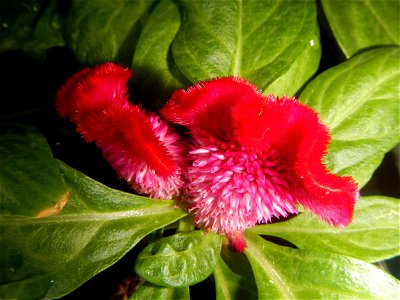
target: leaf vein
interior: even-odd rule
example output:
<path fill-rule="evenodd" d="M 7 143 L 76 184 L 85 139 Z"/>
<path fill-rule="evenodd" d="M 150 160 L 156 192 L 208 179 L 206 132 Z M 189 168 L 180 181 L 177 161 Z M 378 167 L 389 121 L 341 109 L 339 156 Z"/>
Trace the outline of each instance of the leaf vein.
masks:
<path fill-rule="evenodd" d="M 387 35 L 394 43 L 395 44 L 397 44 L 397 42 L 396 38 L 392 35 L 391 31 L 386 25 L 377 13 L 376 11 L 371 5 L 369 0 L 365 1 L 364 0 L 365 7 L 369 10 L 380 26 L 384 30 Z"/>
<path fill-rule="evenodd" d="M 242 56 L 242 40 L 243 30 L 242 26 L 243 20 L 243 5 L 242 0 L 239 0 L 238 17 L 238 34 L 236 43 L 234 59 L 233 66 L 233 74 L 237 76 L 240 75 L 241 64 Z"/>
<path fill-rule="evenodd" d="M 252 246 L 247 248 L 247 251 L 251 252 L 253 256 L 257 258 L 257 262 L 268 270 L 268 275 L 270 275 L 279 288 L 285 299 L 294 299 L 295 297 L 291 290 L 288 288 L 288 284 L 285 281 L 270 262 L 265 258 L 265 255 L 259 251 L 258 250 L 256 246 L 253 242 L 248 241 L 248 246 Z"/>
<path fill-rule="evenodd" d="M 338 117 L 333 119 L 328 126 L 329 126 L 332 131 L 343 122 L 347 119 L 349 115 L 353 114 L 356 110 L 371 100 L 375 100 L 373 98 L 369 99 L 368 98 L 373 92 L 381 86 L 384 82 L 389 80 L 394 77 L 398 76 L 397 72 L 393 74 L 390 74 L 379 80 L 372 86 L 366 91 L 362 94 L 365 94 L 361 97 L 359 101 L 355 101 L 350 105 L 348 107 L 345 112 L 342 112 Z M 343 79 L 340 77 L 336 77 L 338 78 Z"/>

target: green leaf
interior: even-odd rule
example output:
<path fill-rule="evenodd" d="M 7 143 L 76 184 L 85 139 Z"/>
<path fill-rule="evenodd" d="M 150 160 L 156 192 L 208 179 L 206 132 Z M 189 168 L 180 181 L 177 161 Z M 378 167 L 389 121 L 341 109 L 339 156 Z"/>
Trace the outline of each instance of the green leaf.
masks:
<path fill-rule="evenodd" d="M 58 1 L 52 0 L 45 9 L 36 23 L 32 33 L 30 36 L 28 41 L 23 45 L 23 49 L 36 57 L 36 58 L 43 59 L 48 48 L 66 45 L 61 31 L 61 22 L 62 22 L 60 14 L 58 12 Z"/>
<path fill-rule="evenodd" d="M 398 299 L 400 295 L 400 286 L 398 280 L 374 266 L 356 259 L 335 254 L 319 252 L 310 250 L 300 250 L 281 246 L 268 242 L 251 232 L 246 232 L 248 246 L 245 252 L 252 266 L 258 290 L 259 299 L 331 299 L 335 298 L 342 299 Z"/>
<path fill-rule="evenodd" d="M 175 201 L 156 200 L 125 193 L 108 188 L 60 162 L 59 166 L 64 178 L 70 189 L 70 194 L 67 204 L 60 214 L 44 218 L 22 217 L 17 215 L 13 216 L 2 216 L 0 223 L 0 253 L 0 298 L 36 299 L 41 298 L 57 298 L 67 294 L 98 273 L 113 264 L 129 251 L 145 236 L 153 231 L 177 220 L 187 214 L 183 211 L 175 207 Z M 41 178 L 37 177 L 37 183 L 40 184 Z M 31 202 L 37 199 L 31 198 Z"/>
<path fill-rule="evenodd" d="M 180 288 L 172 288 L 162 287 L 146 282 L 141 285 L 129 299 L 130 300 L 146 300 L 150 299 L 155 300 L 190 300 L 190 293 L 188 287 Z"/>
<path fill-rule="evenodd" d="M 59 200 L 64 198 L 68 190 L 64 182 L 57 165 L 53 159 L 52 154 L 45 139 L 40 133 L 30 126 L 18 124 L 6 124 L 4 123 L 0 125 L 0 155 L 1 161 L 0 184 L 0 214 L 3 216 L 11 215 L 26 216 L 37 216 L 43 209 L 54 207 Z"/>
<path fill-rule="evenodd" d="M 258 299 L 257 294 L 257 289 L 251 269 L 248 261 L 244 255 L 234 252 L 228 251 L 223 247 L 220 258 L 213 272 L 216 286 L 216 300 L 254 299 Z"/>
<path fill-rule="evenodd" d="M 32 31 L 42 6 L 43 1 L 37 0 L 23 0 L 19 1 L 9 0 L 0 1 L 0 52 L 10 50 L 20 49 L 27 40 Z"/>
<path fill-rule="evenodd" d="M 154 1 L 150 0 L 131 1 L 117 0 L 110 1 L 106 0 L 87 1 L 73 0 L 66 20 L 65 35 L 67 43 L 71 48 L 78 59 L 84 64 L 93 65 L 107 61 L 116 61 L 126 65 L 130 65 L 141 26 L 141 19 L 145 18 Z"/>
<path fill-rule="evenodd" d="M 323 122 L 330 128 L 332 139 L 325 162 L 331 171 L 340 175 L 351 175 L 362 187 L 369 179 L 382 160 L 385 153 L 394 147 L 400 140 L 399 130 L 400 68 L 400 50 L 396 47 L 386 47 L 362 53 L 337 66 L 326 71 L 313 80 L 300 95 L 300 100 L 318 112 Z"/>
<path fill-rule="evenodd" d="M 15 50 L 22 50 L 28 53 L 36 59 L 40 61 L 44 60 L 48 48 L 57 46 L 61 46 L 65 44 L 61 30 L 61 16 L 58 11 L 59 2 L 56 0 L 42 1 L 38 0 L 26 1 L 14 1 L 6 0 L 0 2 L 0 51 Z"/>
<path fill-rule="evenodd" d="M 322 6 L 328 21 L 339 45 L 346 56 L 349 57 L 364 49 L 376 46 L 391 45 L 400 45 L 400 5 L 398 1 L 387 0 L 375 1 L 342 1 L 322 0 Z"/>
<path fill-rule="evenodd" d="M 400 238 L 398 233 L 400 220 L 399 215 L 399 200 L 397 199 L 380 196 L 361 197 L 356 205 L 352 223 L 346 229 L 340 229 L 330 226 L 307 213 L 303 213 L 293 218 L 286 221 L 263 225 L 253 227 L 250 231 L 260 234 L 280 237 L 292 243 L 301 249 L 317 249 L 321 251 L 329 251 L 371 262 L 386 259 L 400 254 Z"/>
<path fill-rule="evenodd" d="M 192 285 L 205 279 L 211 274 L 217 263 L 221 246 L 221 239 L 219 235 L 211 232 L 207 234 L 202 231 L 193 231 L 191 232 L 179 233 L 172 236 L 160 239 L 147 246 L 138 256 L 135 265 L 135 269 L 136 273 L 148 281 L 155 284 L 167 287 L 183 287 Z"/>
<path fill-rule="evenodd" d="M 193 83 L 219 76 L 238 75 L 244 77 L 268 93 L 293 95 L 317 69 L 320 56 L 319 33 L 316 18 L 316 6 L 314 1 L 291 1 L 289 6 L 287 1 L 211 1 L 182 1 L 182 25 L 173 43 L 173 55 L 177 65 L 183 74 Z"/>
<path fill-rule="evenodd" d="M 135 52 L 132 66 L 133 72 L 133 80 L 135 96 L 143 100 L 147 101 L 151 100 L 160 106 L 168 99 L 172 92 L 176 89 L 184 87 L 182 76 L 176 66 L 171 54 L 170 49 L 171 44 L 180 26 L 180 15 L 177 7 L 172 0 L 167 0 L 159 3 L 150 16 L 143 28 Z"/>

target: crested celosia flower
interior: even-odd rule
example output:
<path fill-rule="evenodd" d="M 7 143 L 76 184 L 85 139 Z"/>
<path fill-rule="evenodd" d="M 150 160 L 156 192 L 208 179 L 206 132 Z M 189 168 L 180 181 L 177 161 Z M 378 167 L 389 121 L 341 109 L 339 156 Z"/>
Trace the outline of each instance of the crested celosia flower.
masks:
<path fill-rule="evenodd" d="M 146 113 L 140 107 L 129 102 L 128 97 L 128 82 L 131 76 L 131 71 L 113 63 L 107 63 L 91 68 L 87 68 L 73 75 L 61 88 L 57 94 L 56 109 L 61 117 L 71 119 L 77 126 L 77 131 L 82 134 L 86 141 L 93 142 L 100 148 L 104 157 L 114 169 L 119 177 L 126 179 L 134 189 L 143 194 L 148 194 L 152 197 L 168 199 L 178 194 L 183 183 L 182 174 L 184 166 L 184 156 L 185 148 L 176 132 L 163 120 L 153 113 Z"/>
<path fill-rule="evenodd" d="M 244 230 L 257 224 L 270 221 L 274 217 L 283 217 L 298 213 L 297 206 L 301 205 L 307 210 L 311 211 L 328 223 L 340 227 L 345 226 L 351 222 L 355 202 L 358 196 L 357 184 L 349 177 L 341 177 L 330 173 L 322 163 L 330 138 L 328 128 L 320 121 L 316 112 L 298 102 L 295 98 L 264 96 L 254 86 L 239 78 L 229 77 L 202 82 L 185 90 L 176 91 L 160 113 L 169 121 L 186 126 L 190 131 L 193 142 L 188 156 L 191 163 L 186 175 L 188 181 L 187 192 L 188 209 L 194 214 L 196 224 L 200 227 L 227 235 L 237 250 L 242 251 L 246 245 L 243 236 Z"/>
<path fill-rule="evenodd" d="M 189 211 L 194 214 L 196 224 L 200 227 L 226 235 L 238 251 L 242 251 L 246 245 L 243 236 L 244 230 L 257 224 L 271 221 L 275 217 L 286 217 L 290 214 L 297 214 L 299 204 L 333 226 L 343 227 L 350 223 L 358 193 L 357 184 L 349 177 L 342 177 L 330 173 L 322 163 L 330 139 L 329 130 L 319 119 L 317 113 L 293 98 L 265 96 L 245 80 L 234 77 L 216 79 L 200 83 L 185 90 L 177 90 L 161 111 L 166 120 L 188 127 L 192 143 L 186 147 L 174 130 L 162 119 L 154 113 L 148 113 L 128 101 L 128 82 L 131 76 L 130 71 L 112 63 L 106 63 L 93 68 L 87 68 L 72 76 L 57 93 L 56 108 L 61 117 L 70 118 L 77 126 L 77 130 L 88 142 L 95 142 L 120 177 L 124 178 L 139 192 L 158 198 L 169 198 L 180 195 L 187 202 Z"/>

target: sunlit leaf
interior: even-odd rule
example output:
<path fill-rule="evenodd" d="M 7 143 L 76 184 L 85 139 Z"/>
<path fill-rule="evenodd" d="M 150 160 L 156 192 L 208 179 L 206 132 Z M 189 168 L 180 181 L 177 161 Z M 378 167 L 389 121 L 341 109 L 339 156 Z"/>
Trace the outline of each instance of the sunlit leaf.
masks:
<path fill-rule="evenodd" d="M 40 218 L 26 217 L 15 215 L 2 216 L 0 223 L 1 236 L 0 241 L 1 256 L 0 261 L 0 298 L 36 299 L 41 298 L 56 298 L 67 294 L 82 284 L 91 277 L 113 264 L 131 249 L 145 236 L 151 232 L 183 217 L 186 213 L 175 207 L 174 201 L 154 200 L 110 189 L 92 180 L 75 170 L 60 162 L 59 166 L 63 176 L 70 190 L 69 199 L 64 209 L 58 215 Z M 41 182 L 40 176 L 35 182 Z M 28 201 L 35 201 L 34 197 Z"/>
<path fill-rule="evenodd" d="M 280 246 L 264 240 L 252 232 L 246 234 L 248 245 L 245 252 L 252 266 L 258 290 L 259 299 L 330 299 L 334 298 L 343 299 L 398 299 L 400 295 L 400 285 L 398 280 L 374 266 L 356 259 L 335 254 L 308 250 L 301 250 Z"/>
<path fill-rule="evenodd" d="M 349 57 L 362 50 L 376 46 L 391 45 L 400 45 L 400 2 L 391 0 L 371 1 L 343 1 L 321 0 L 323 9 L 338 43 L 345 55 Z"/>
<path fill-rule="evenodd" d="M 314 216 L 307 213 L 303 213 L 293 218 L 286 221 L 252 227 L 251 231 L 260 234 L 280 237 L 292 243 L 302 249 L 317 249 L 320 251 L 335 252 L 341 254 L 372 262 L 389 258 L 400 254 L 400 237 L 398 233 L 400 221 L 399 210 L 399 200 L 397 199 L 380 196 L 362 197 L 357 203 L 352 223 L 346 229 L 341 229 L 333 227 L 319 220 Z"/>
<path fill-rule="evenodd" d="M 211 232 L 207 234 L 203 231 L 190 231 L 192 232 L 179 233 L 172 236 L 160 239 L 147 246 L 138 256 L 135 265 L 135 272 L 148 281 L 166 287 L 183 287 L 195 284 L 205 279 L 211 274 L 217 263 L 221 246 L 221 239 L 219 235 Z"/>
<path fill-rule="evenodd" d="M 399 105 L 400 95 L 400 50 L 396 47 L 386 47 L 365 52 L 354 57 L 345 62 L 326 71 L 315 78 L 300 95 L 300 100 L 317 111 L 323 121 L 331 130 L 332 140 L 325 161 L 332 172 L 342 175 L 352 175 L 361 187 L 367 182 L 383 158 L 384 154 L 395 146 L 400 141 L 399 128 L 400 109 Z"/>
<path fill-rule="evenodd" d="M 293 95 L 317 69 L 320 55 L 319 35 L 316 17 L 316 6 L 314 1 L 292 1 L 289 6 L 287 1 L 211 1 L 182 1 L 182 25 L 173 43 L 173 56 L 181 72 L 194 83 L 201 80 L 230 75 L 239 75 L 247 79 L 268 93 Z"/>

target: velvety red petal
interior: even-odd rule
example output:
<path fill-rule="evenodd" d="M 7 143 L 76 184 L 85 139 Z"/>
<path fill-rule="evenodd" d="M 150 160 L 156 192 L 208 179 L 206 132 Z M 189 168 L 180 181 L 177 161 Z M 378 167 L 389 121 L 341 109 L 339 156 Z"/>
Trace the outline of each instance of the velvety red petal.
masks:
<path fill-rule="evenodd" d="M 240 144 L 250 148 L 257 152 L 261 152 L 270 149 L 274 149 L 283 154 L 291 156 L 296 153 L 296 149 L 292 148 L 298 144 L 305 132 L 316 130 L 319 124 L 318 117 L 311 109 L 301 104 L 294 98 L 285 98 L 278 99 L 271 95 L 267 95 L 264 99 L 263 103 L 240 103 L 234 108 L 233 113 L 235 139 Z"/>
<path fill-rule="evenodd" d="M 162 108 L 161 113 L 163 117 L 170 121 L 188 127 L 194 134 L 202 132 L 223 140 L 228 139 L 233 134 L 230 130 L 232 123 L 231 108 L 238 102 L 247 102 L 260 101 L 262 98 L 261 94 L 256 87 L 248 83 L 246 80 L 235 77 L 227 77 L 225 78 L 219 78 L 199 83 L 185 90 L 179 90 L 174 92 L 167 104 Z"/>
<path fill-rule="evenodd" d="M 322 159 L 329 141 L 329 136 L 327 130 L 321 123 L 318 130 L 308 132 L 303 138 L 298 148 L 297 159 L 294 169 L 303 190 L 299 195 L 298 200 L 304 207 L 317 215 L 323 220 L 338 227 L 343 227 L 348 225 L 352 219 L 355 204 L 358 198 L 358 187 L 354 180 L 350 177 L 344 176 L 340 176 L 330 173 L 322 163 Z"/>
<path fill-rule="evenodd" d="M 130 107 L 117 106 L 95 113 L 89 114 L 77 124 L 77 131 L 81 133 L 88 142 L 95 141 L 98 146 L 103 150 L 108 147 L 112 147 L 115 154 L 124 156 L 130 159 L 144 162 L 160 176 L 168 176 L 172 174 L 176 168 L 176 164 L 166 148 L 155 135 L 149 122 L 148 117 L 139 107 L 131 105 Z"/>
<path fill-rule="evenodd" d="M 93 142 L 101 149 L 103 156 L 110 164 L 116 172 L 118 176 L 127 180 L 137 192 L 156 198 L 168 199 L 179 194 L 183 183 L 182 173 L 186 162 L 184 158 L 185 147 L 176 133 L 166 122 L 153 113 L 146 113 L 141 108 L 130 103 L 128 99 L 128 82 L 131 76 L 131 71 L 113 63 L 105 63 L 92 68 L 87 68 L 79 72 L 70 78 L 58 92 L 56 102 L 56 109 L 62 117 L 69 117 L 77 126 L 77 131 L 82 134 L 86 141 Z"/>
<path fill-rule="evenodd" d="M 345 226 L 351 222 L 355 203 L 358 196 L 358 187 L 350 177 L 341 177 L 330 173 L 323 164 L 322 160 L 327 150 L 330 138 L 328 128 L 321 123 L 316 112 L 292 98 L 277 99 L 272 96 L 267 96 L 262 112 L 257 116 L 250 127 L 243 127 L 236 130 L 238 140 L 241 144 L 253 148 L 256 152 L 272 150 L 278 154 L 280 167 L 286 170 L 288 184 L 293 187 L 293 194 L 298 202 L 316 214 L 322 219 L 336 226 Z M 249 123 L 252 121 L 248 118 Z"/>
<path fill-rule="evenodd" d="M 267 145 L 266 140 L 266 136 L 275 130 L 270 126 L 275 126 L 270 121 L 271 116 L 275 118 L 273 110 L 266 111 L 266 107 L 264 97 L 260 96 L 260 97 L 250 99 L 247 101 L 239 101 L 231 108 L 232 120 L 232 129 L 234 136 L 234 140 L 238 142 L 238 144 L 245 146 L 254 150 L 264 151 Z"/>
<path fill-rule="evenodd" d="M 60 89 L 56 98 L 56 109 L 61 117 L 70 117 L 74 122 L 78 122 L 80 118 L 85 118 L 87 114 L 102 110 L 112 105 L 124 105 L 128 103 L 128 88 L 127 84 L 131 76 L 131 71 L 128 69 L 116 64 L 108 62 L 99 65 L 92 68 L 86 68 L 72 76 Z"/>
<path fill-rule="evenodd" d="M 77 88 L 84 79 L 94 71 L 88 67 L 76 73 L 68 79 L 58 91 L 56 97 L 55 107 L 60 117 L 65 118 L 69 118 L 72 114 L 74 110 L 75 103 L 75 99 L 74 95 Z"/>

